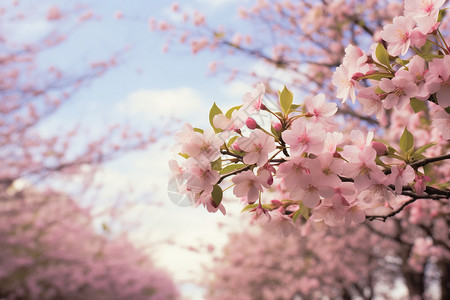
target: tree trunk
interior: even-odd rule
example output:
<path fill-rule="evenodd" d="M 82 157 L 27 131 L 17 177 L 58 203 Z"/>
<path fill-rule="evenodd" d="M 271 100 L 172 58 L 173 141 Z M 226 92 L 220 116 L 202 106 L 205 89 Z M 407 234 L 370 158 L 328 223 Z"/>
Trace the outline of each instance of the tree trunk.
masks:
<path fill-rule="evenodd" d="M 445 259 L 438 262 L 438 266 L 440 270 L 441 274 L 440 280 L 441 294 L 441 298 L 442 300 L 446 300 L 450 299 L 450 261 Z"/>

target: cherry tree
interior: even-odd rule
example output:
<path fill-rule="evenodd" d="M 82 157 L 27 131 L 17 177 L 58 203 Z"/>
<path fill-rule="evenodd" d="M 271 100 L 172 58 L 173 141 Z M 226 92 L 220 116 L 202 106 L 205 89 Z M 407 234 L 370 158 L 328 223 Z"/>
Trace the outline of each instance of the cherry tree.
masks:
<path fill-rule="evenodd" d="M 89 208 L 82 208 L 72 199 L 66 195 L 52 191 L 22 190 L 11 188 L 6 192 L 2 192 L 0 206 L 0 231 L 2 238 L 0 242 L 0 298 L 5 299 L 158 299 L 176 299 L 179 294 L 169 276 L 154 266 L 147 253 L 132 246 L 125 235 L 108 237 L 94 230 L 92 215 Z"/>
<path fill-rule="evenodd" d="M 146 253 L 141 249 L 136 249 L 128 240 L 126 235 L 106 235 L 94 229 L 94 219 L 89 208 L 81 208 L 78 202 L 92 186 L 92 176 L 103 163 L 127 152 L 138 149 L 144 149 L 155 141 L 154 132 L 135 131 L 125 124 L 113 124 L 100 134 L 84 134 L 85 129 L 91 129 L 89 123 L 67 129 L 55 130 L 54 135 L 43 131 L 41 126 L 65 104 L 71 101 L 76 93 L 113 68 L 119 62 L 121 51 L 112 53 L 101 60 L 82 61 L 77 68 L 69 69 L 62 65 L 49 65 L 43 57 L 70 40 L 70 34 L 86 22 L 98 22 L 96 16 L 87 6 L 78 6 L 65 10 L 56 6 L 46 7 L 40 3 L 37 9 L 31 10 L 33 4 L 16 1 L 6 1 L 0 5 L 0 74 L 0 159 L 2 166 L 0 173 L 0 253 L 0 299 L 176 299 L 178 294 L 169 276 L 155 267 Z M 40 22 L 50 29 L 43 35 L 21 38 L 21 32 Z M 67 182 L 73 183 L 81 179 L 84 184 L 76 200 L 73 194 L 60 192 L 61 182 L 68 188 Z"/>
<path fill-rule="evenodd" d="M 275 97 L 271 94 L 274 81 L 254 74 L 261 82 L 253 90 L 244 95 L 240 104 L 223 111 L 215 104 L 211 107 L 209 118 L 212 129 L 203 129 L 187 124 L 176 137 L 178 158 L 170 162 L 173 173 L 171 180 L 178 183 L 180 192 L 196 206 L 203 205 L 209 212 L 224 211 L 223 191 L 229 190 L 246 205 L 242 211 L 250 212 L 253 218 L 287 235 L 312 227 L 316 230 L 325 229 L 370 226 L 373 234 L 398 242 L 399 251 L 395 254 L 401 261 L 401 272 L 411 296 L 425 297 L 424 272 L 427 262 L 440 269 L 442 298 L 448 297 L 449 238 L 448 234 L 449 168 L 449 138 L 448 65 L 450 49 L 447 44 L 444 1 L 424 1 L 406 0 L 404 5 L 385 7 L 379 11 L 373 9 L 374 1 L 360 13 L 345 9 L 354 1 L 323 1 L 317 4 L 318 9 L 307 22 L 302 14 L 287 19 L 283 4 L 295 8 L 291 1 L 275 2 L 258 1 L 250 13 L 263 19 L 265 10 L 279 10 L 267 18 L 276 39 L 304 37 L 309 25 L 314 28 L 306 40 L 314 43 L 322 38 L 332 43 L 337 40 L 336 46 L 318 42 L 315 46 L 305 43 L 297 58 L 298 64 L 291 71 L 306 81 L 288 81 L 288 86 L 298 87 L 313 94 L 299 97 L 284 85 Z M 215 44 L 206 39 L 197 50 L 227 46 L 258 59 L 271 62 L 277 67 L 287 68 L 261 52 L 244 50 L 236 43 L 223 43 L 223 33 L 206 28 L 204 17 L 197 13 L 194 23 L 213 33 Z M 320 82 L 301 74 L 309 66 L 315 67 L 318 62 L 327 71 Z M 277 32 L 277 26 L 286 20 L 302 30 L 289 32 L 285 26 Z M 386 222 L 385 227 L 392 230 L 385 232 L 372 228 L 376 220 Z M 286 47 L 278 58 L 294 57 L 293 48 Z M 432 250 L 440 247 L 439 259 L 435 260 Z M 171 30 L 171 25 L 159 23 L 160 29 Z M 315 6 L 305 1 L 298 5 L 310 8 Z M 336 114 L 343 108 L 342 114 L 351 116 L 343 118 Z M 383 18 L 369 18 L 380 12 Z M 321 18 L 324 11 L 332 18 Z M 324 34 L 330 28 L 334 35 Z"/>

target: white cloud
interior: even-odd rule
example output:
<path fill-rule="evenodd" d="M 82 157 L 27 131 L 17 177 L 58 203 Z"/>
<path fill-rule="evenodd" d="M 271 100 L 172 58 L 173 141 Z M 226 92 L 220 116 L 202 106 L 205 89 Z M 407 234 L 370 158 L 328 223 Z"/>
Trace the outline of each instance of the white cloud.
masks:
<path fill-rule="evenodd" d="M 194 89 L 187 87 L 180 87 L 175 89 L 155 90 L 146 89 L 138 90 L 132 93 L 122 102 L 117 107 L 120 112 L 124 112 L 132 115 L 141 114 L 147 116 L 168 116 L 181 117 L 195 113 L 201 110 L 204 105 L 201 97 Z"/>

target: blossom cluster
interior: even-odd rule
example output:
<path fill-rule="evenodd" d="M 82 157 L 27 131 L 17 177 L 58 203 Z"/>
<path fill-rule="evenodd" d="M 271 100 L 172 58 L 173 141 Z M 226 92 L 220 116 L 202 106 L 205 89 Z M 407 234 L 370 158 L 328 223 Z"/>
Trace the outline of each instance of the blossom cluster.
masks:
<path fill-rule="evenodd" d="M 173 173 L 171 180 L 177 182 L 177 192 L 185 196 L 195 205 L 204 205 L 211 213 L 219 210 L 224 214 L 223 187 L 232 188 L 233 194 L 247 205 L 243 210 L 252 212 L 255 219 L 265 218 L 270 221 L 269 226 L 286 235 L 296 230 L 296 222 L 303 219 L 316 228 L 357 224 L 368 218 L 385 218 L 396 215 L 412 200 L 427 198 L 437 200 L 450 198 L 449 190 L 429 186 L 436 181 L 429 172 L 430 164 L 450 158 L 445 152 L 448 147 L 431 142 L 416 141 L 406 125 L 394 143 L 374 139 L 374 131 L 353 130 L 347 135 L 340 131 L 334 117 L 338 109 L 335 102 L 327 102 L 323 94 L 308 97 L 300 104 L 293 104 L 294 95 L 286 87 L 278 93 L 278 101 L 271 103 L 265 97 L 265 86 L 260 82 L 253 91 L 244 95 L 242 105 L 231 108 L 224 114 L 214 103 L 209 115 L 212 129 L 203 130 L 187 124 L 177 136 L 178 146 L 177 153 L 184 159 L 180 162 L 174 159 L 169 163 Z M 332 82 L 337 86 L 337 97 L 345 101 L 350 97 L 354 103 L 357 98 L 366 114 L 375 114 L 382 120 L 388 112 L 404 110 L 409 103 L 416 114 L 432 106 L 433 128 L 438 129 L 440 142 L 450 138 L 450 124 L 448 88 L 450 64 L 449 50 L 438 28 L 441 2 L 433 1 L 422 7 L 418 1 L 405 1 L 405 16 L 395 17 L 393 24 L 386 25 L 380 35 L 387 43 L 387 51 L 383 44 L 374 45 L 371 57 L 355 46 L 348 46 L 341 66 L 336 69 Z M 416 53 L 409 59 L 403 59 L 395 56 L 407 54 L 410 48 Z M 443 155 L 436 150 L 433 158 L 425 156 L 435 147 L 444 151 Z M 269 201 L 262 198 L 263 192 L 275 198 Z"/>
<path fill-rule="evenodd" d="M 367 115 L 375 115 L 381 120 L 389 109 L 403 110 L 409 104 L 416 112 L 424 108 L 423 102 L 428 101 L 435 105 L 432 117 L 434 124 L 440 131 L 444 139 L 450 139 L 450 116 L 449 112 L 450 100 L 450 50 L 439 28 L 444 10 L 440 10 L 445 0 L 426 1 L 406 0 L 404 6 L 404 15 L 395 17 L 392 24 L 387 24 L 379 34 L 384 42 L 379 44 L 373 44 L 371 48 L 372 52 L 370 56 L 356 46 L 350 45 L 346 48 L 343 63 L 336 70 L 333 76 L 333 83 L 337 88 L 337 95 L 344 103 L 349 97 L 354 104 L 357 98 Z M 404 57 L 411 52 L 415 55 Z"/>

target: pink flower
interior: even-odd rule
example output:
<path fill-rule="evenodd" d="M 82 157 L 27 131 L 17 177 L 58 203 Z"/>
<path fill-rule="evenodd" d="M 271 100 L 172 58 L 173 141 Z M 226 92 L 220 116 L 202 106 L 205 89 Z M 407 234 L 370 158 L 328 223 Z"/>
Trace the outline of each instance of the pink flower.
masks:
<path fill-rule="evenodd" d="M 305 206 L 310 208 L 314 207 L 318 204 L 320 200 L 320 196 L 325 197 L 330 197 L 334 194 L 334 190 L 331 186 L 337 185 L 340 181 L 337 176 L 326 176 L 318 170 L 312 170 L 311 174 L 306 174 L 297 176 L 296 180 L 296 184 L 294 188 L 290 192 L 292 198 L 296 200 L 301 200 Z"/>
<path fill-rule="evenodd" d="M 231 118 L 227 118 L 224 114 L 219 114 L 214 116 L 213 121 L 214 126 L 221 129 L 225 131 L 233 131 L 242 128 L 243 125 L 246 118 L 246 117 L 245 113 L 241 112 L 238 110 L 234 110 L 231 115 Z"/>
<path fill-rule="evenodd" d="M 418 92 L 418 88 L 414 82 L 410 82 L 408 78 L 404 77 L 395 77 L 391 80 L 384 78 L 382 79 L 379 86 L 384 92 L 388 93 L 387 97 L 383 101 L 383 105 L 386 109 L 390 109 L 394 107 L 399 110 L 403 109 L 409 103 L 410 99 L 416 96 Z"/>
<path fill-rule="evenodd" d="M 294 189 L 297 183 L 297 179 L 299 175 L 309 174 L 309 170 L 306 165 L 309 159 L 299 156 L 293 157 L 288 157 L 286 162 L 282 163 L 278 168 L 277 173 L 277 178 L 283 178 L 284 182 L 287 189 L 290 190 Z"/>
<path fill-rule="evenodd" d="M 307 97 L 305 100 L 306 112 L 307 112 L 314 116 L 315 120 L 317 121 L 321 121 L 322 119 L 330 117 L 334 115 L 337 111 L 337 107 L 336 103 L 330 102 L 326 102 L 325 99 L 325 95 L 323 94 L 319 94 L 314 97 Z"/>
<path fill-rule="evenodd" d="M 233 192 L 235 196 L 240 197 L 246 199 L 248 203 L 254 203 L 259 198 L 259 193 L 263 191 L 262 183 L 263 184 L 262 180 L 258 177 L 257 177 L 252 171 L 248 170 L 235 175 L 232 180 L 235 185 Z"/>
<path fill-rule="evenodd" d="M 187 177 L 186 186 L 188 190 L 197 193 L 204 192 L 204 194 L 209 194 L 212 192 L 214 184 L 216 184 L 220 177 L 220 174 L 216 171 L 211 169 L 211 165 L 209 161 L 205 160 L 204 161 L 198 160 L 194 158 L 189 158 L 186 163 L 187 163 L 187 167 L 186 171 Z"/>
<path fill-rule="evenodd" d="M 268 160 L 268 154 L 276 149 L 275 143 L 273 138 L 269 136 L 261 130 L 256 130 L 251 133 L 249 137 L 243 137 L 239 138 L 238 143 L 240 149 L 246 152 L 243 159 L 244 163 L 249 165 L 254 164 L 258 166 L 263 166 Z"/>
<path fill-rule="evenodd" d="M 294 121 L 291 126 L 291 130 L 283 131 L 282 136 L 283 140 L 290 146 L 290 149 L 293 154 L 301 154 L 305 152 L 309 153 L 318 154 L 322 152 L 323 148 L 323 143 L 326 133 L 321 124 L 319 123 L 314 124 L 308 123 L 303 119 L 299 118 Z"/>
<path fill-rule="evenodd" d="M 355 188 L 360 191 L 364 190 L 372 184 L 384 183 L 387 177 L 378 167 L 375 162 L 376 155 L 376 151 L 370 146 L 364 147 L 361 152 L 357 153 L 353 151 L 345 151 L 348 146 L 344 146 L 344 151 L 340 153 L 345 159 L 350 162 L 346 165 L 343 171 L 344 175 L 349 177 L 354 178 Z"/>
<path fill-rule="evenodd" d="M 450 55 L 446 55 L 443 59 L 435 59 L 429 63 L 429 71 L 426 75 L 426 84 L 430 94 L 436 93 L 436 97 L 440 106 L 444 108 L 450 106 Z"/>
<path fill-rule="evenodd" d="M 415 190 L 418 195 L 422 195 L 424 192 L 426 188 L 426 182 L 430 182 L 431 180 L 428 176 L 424 175 L 416 175 L 415 180 L 414 188 Z"/>
<path fill-rule="evenodd" d="M 376 87 L 368 87 L 359 91 L 358 96 L 358 100 L 361 104 L 363 107 L 364 113 L 368 114 L 369 115 L 375 114 L 378 119 L 382 118 L 385 110 L 384 109 L 382 101 L 380 95 L 375 92 Z"/>
<path fill-rule="evenodd" d="M 395 185 L 395 191 L 397 194 L 401 194 L 403 186 L 408 184 L 414 181 L 415 177 L 415 173 L 413 168 L 409 165 L 406 165 L 406 167 L 400 166 L 395 166 L 391 168 L 391 174 L 389 174 L 388 178 L 390 182 L 390 183 Z"/>
<path fill-rule="evenodd" d="M 430 94 L 427 88 L 425 82 L 426 84 L 425 76 L 428 71 L 425 60 L 421 56 L 415 55 L 410 61 L 408 65 L 408 70 L 400 69 L 402 70 L 397 71 L 396 76 L 408 78 L 409 81 L 413 82 L 417 85 L 418 89 L 417 95 L 415 97 L 421 100 L 427 100 Z"/>
<path fill-rule="evenodd" d="M 342 65 L 338 67 L 334 73 L 332 78 L 332 82 L 338 89 L 337 94 L 337 98 L 341 98 L 343 103 L 350 97 L 353 103 L 355 103 L 356 95 L 356 90 L 360 85 L 354 78 L 355 73 L 365 73 L 372 69 L 370 65 L 366 63 L 367 57 L 357 46 L 349 45 L 345 50 L 345 54 Z"/>
<path fill-rule="evenodd" d="M 405 16 L 413 18 L 416 23 L 419 30 L 424 34 L 431 32 L 437 29 L 437 21 L 440 7 L 445 3 L 445 0 L 405 0 L 404 8 L 405 8 L 404 14 Z"/>
<path fill-rule="evenodd" d="M 265 93 L 265 87 L 263 83 L 258 83 L 254 91 L 250 93 L 250 92 L 244 94 L 243 99 L 242 97 L 244 103 L 241 109 L 239 110 L 241 111 L 249 113 L 256 111 L 257 112 L 261 109 L 262 101 L 263 97 Z"/>
<path fill-rule="evenodd" d="M 223 140 L 218 136 L 210 129 L 204 131 L 204 133 L 194 132 L 186 142 L 182 146 L 182 152 L 187 154 L 191 157 L 194 157 L 200 159 L 205 159 L 210 161 L 214 161 L 220 157 L 220 147 L 223 143 Z M 190 132 L 188 130 L 187 134 L 189 137 Z"/>
<path fill-rule="evenodd" d="M 380 37 L 388 43 L 387 51 L 390 55 L 395 56 L 400 55 L 405 55 L 409 48 L 412 42 L 416 46 L 420 47 L 424 45 L 426 39 L 425 35 L 416 29 L 413 29 L 415 24 L 413 19 L 408 17 L 402 16 L 398 16 L 393 19 L 393 24 L 389 24 L 383 27 L 383 31 L 380 32 Z"/>
<path fill-rule="evenodd" d="M 294 233 L 298 230 L 297 229 L 291 218 L 283 213 L 283 212 L 279 210 L 276 210 L 271 212 L 271 221 L 266 224 L 265 225 L 266 228 L 280 236 L 282 236 L 286 237 L 293 233 Z"/>
<path fill-rule="evenodd" d="M 450 114 L 447 113 L 444 109 L 440 109 L 432 115 L 432 124 L 438 129 L 441 134 L 443 139 L 448 140 L 450 140 Z"/>

